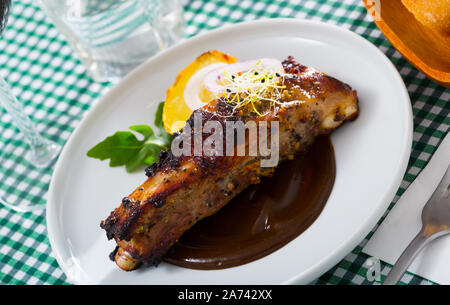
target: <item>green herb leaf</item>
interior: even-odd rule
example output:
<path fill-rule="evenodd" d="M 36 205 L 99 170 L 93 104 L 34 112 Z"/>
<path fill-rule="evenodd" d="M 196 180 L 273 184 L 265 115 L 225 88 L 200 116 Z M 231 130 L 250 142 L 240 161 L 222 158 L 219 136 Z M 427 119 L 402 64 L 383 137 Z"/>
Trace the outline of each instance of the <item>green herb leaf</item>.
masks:
<path fill-rule="evenodd" d="M 164 102 L 161 102 L 158 106 L 157 110 L 155 114 L 155 118 L 154 122 L 155 126 L 159 128 L 161 130 L 163 127 L 164 129 L 163 125 L 162 116 L 163 112 Z"/>
<path fill-rule="evenodd" d="M 133 125 L 135 126 L 131 126 L 128 128 L 143 135 L 145 139 L 147 139 L 155 135 L 151 127 L 147 125 Z"/>
<path fill-rule="evenodd" d="M 113 167 L 125 165 L 128 160 L 138 153 L 142 146 L 142 142 L 138 140 L 134 134 L 130 132 L 126 131 L 118 131 L 112 136 L 108 137 L 103 141 L 99 143 L 87 152 L 87 156 L 92 158 L 96 158 L 101 160 L 110 159 L 109 165 Z"/>
<path fill-rule="evenodd" d="M 160 136 L 159 136 L 167 145 L 165 146 L 170 146 L 173 136 L 166 131 L 163 124 L 162 118 L 164 102 L 161 102 L 159 105 L 155 114 L 155 118 L 154 122 L 155 126 L 159 128 Z"/>
<path fill-rule="evenodd" d="M 144 139 L 140 140 L 130 131 L 119 131 L 96 145 L 87 152 L 87 156 L 93 158 L 103 160 L 110 159 L 109 165 L 112 167 L 125 165 L 128 172 L 135 170 L 144 164 L 148 165 L 158 160 L 159 152 L 169 148 L 172 140 L 172 135 L 166 132 L 163 126 L 162 118 L 163 102 L 159 104 L 155 117 L 155 125 L 159 130 L 159 134 L 157 137 L 152 128 L 147 125 L 134 125 L 129 127 L 129 129 L 142 135 Z"/>
<path fill-rule="evenodd" d="M 131 172 L 140 166 L 140 165 L 145 164 L 145 160 L 150 157 L 154 160 L 152 163 L 157 160 L 159 152 L 161 151 L 161 147 L 150 143 L 144 145 L 135 156 L 132 157 L 126 164 L 126 171 Z"/>
<path fill-rule="evenodd" d="M 158 161 L 158 156 L 152 155 L 150 155 L 146 157 L 143 162 L 147 165 L 149 165 L 153 163 Z"/>

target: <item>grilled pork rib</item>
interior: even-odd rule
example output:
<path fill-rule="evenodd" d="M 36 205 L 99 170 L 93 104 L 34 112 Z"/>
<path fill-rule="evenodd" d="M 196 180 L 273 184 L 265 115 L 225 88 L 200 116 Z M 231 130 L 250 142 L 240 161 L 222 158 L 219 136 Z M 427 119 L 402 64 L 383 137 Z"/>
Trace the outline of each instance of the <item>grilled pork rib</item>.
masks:
<path fill-rule="evenodd" d="M 258 183 L 261 176 L 270 176 L 275 168 L 264 168 L 260 166 L 261 156 L 187 156 L 175 157 L 170 150 L 161 153 L 159 162 L 153 164 L 146 169 L 148 179 L 127 197 L 124 198 L 121 205 L 113 211 L 107 219 L 101 222 L 101 227 L 106 230 L 108 239 L 115 239 L 117 246 L 110 256 L 121 269 L 129 271 L 138 267 L 140 263 L 151 265 L 157 265 L 169 249 L 189 228 L 202 219 L 215 213 L 249 185 Z M 347 85 L 325 74 L 296 62 L 290 57 L 282 63 L 286 74 L 284 81 L 285 86 L 278 105 L 265 110 L 261 116 L 251 111 L 242 110 L 235 114 L 228 102 L 216 100 L 194 112 L 202 115 L 203 123 L 211 119 L 219 120 L 224 127 L 226 120 L 257 121 L 279 121 L 279 142 L 280 160 L 291 159 L 294 155 L 310 146 L 316 136 L 329 133 L 346 121 L 355 118 L 359 112 L 356 92 Z M 186 122 L 193 127 L 192 117 Z M 187 135 L 182 133 L 176 136 L 182 137 Z"/>

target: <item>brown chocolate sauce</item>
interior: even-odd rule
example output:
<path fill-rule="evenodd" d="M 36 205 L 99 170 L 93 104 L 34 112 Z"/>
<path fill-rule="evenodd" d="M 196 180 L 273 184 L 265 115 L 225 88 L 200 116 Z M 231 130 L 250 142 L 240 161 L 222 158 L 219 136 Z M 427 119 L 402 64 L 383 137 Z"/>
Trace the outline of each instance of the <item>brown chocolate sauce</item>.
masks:
<path fill-rule="evenodd" d="M 200 221 L 184 234 L 178 243 L 174 245 L 164 259 L 166 262 L 183 267 L 195 269 L 221 269 L 241 265 L 261 258 L 277 250 L 294 239 L 311 225 L 319 215 L 324 207 L 331 192 L 335 178 L 335 162 L 333 146 L 328 136 L 318 137 L 307 153 L 297 156 L 294 160 L 283 162 L 277 169 L 274 176 L 270 178 L 264 178 L 260 184 L 251 186 L 236 197 L 217 213 Z"/>

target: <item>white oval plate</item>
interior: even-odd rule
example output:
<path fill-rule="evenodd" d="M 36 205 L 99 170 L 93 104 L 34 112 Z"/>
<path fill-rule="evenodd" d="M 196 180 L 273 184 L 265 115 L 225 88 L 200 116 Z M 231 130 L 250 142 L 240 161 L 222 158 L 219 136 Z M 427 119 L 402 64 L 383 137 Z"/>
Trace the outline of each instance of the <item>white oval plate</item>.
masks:
<path fill-rule="evenodd" d="M 412 138 L 412 115 L 409 97 L 401 78 L 393 65 L 377 48 L 356 34 L 332 25 L 308 21 L 280 19 L 243 23 L 215 30 L 193 38 L 154 57 L 129 75 L 92 107 L 66 145 L 58 161 L 50 187 L 47 211 L 47 223 L 50 242 L 58 262 L 72 283 L 172 284 L 256 284 L 309 283 L 335 265 L 359 243 L 370 231 L 387 208 L 401 181 L 409 158 Z M 92 146 L 118 130 L 126 130 L 131 125 L 153 122 L 156 106 L 165 96 L 165 91 L 173 82 L 179 71 L 203 52 L 211 49 L 217 49 L 237 56 L 240 60 L 268 57 L 283 59 L 291 54 L 302 63 L 325 72 L 349 84 L 358 91 L 362 115 L 354 122 L 346 124 L 332 135 L 336 154 L 337 174 L 334 188 L 320 217 L 302 234 L 284 247 L 261 259 L 241 266 L 222 270 L 204 271 L 186 269 L 163 263 L 156 268 L 144 268 L 131 272 L 121 271 L 107 256 L 115 248 L 115 243 L 106 239 L 105 233 L 98 225 L 120 203 L 121 199 L 146 179 L 143 172 L 128 175 L 123 168 L 109 168 L 107 163 L 86 157 L 86 153 Z"/>

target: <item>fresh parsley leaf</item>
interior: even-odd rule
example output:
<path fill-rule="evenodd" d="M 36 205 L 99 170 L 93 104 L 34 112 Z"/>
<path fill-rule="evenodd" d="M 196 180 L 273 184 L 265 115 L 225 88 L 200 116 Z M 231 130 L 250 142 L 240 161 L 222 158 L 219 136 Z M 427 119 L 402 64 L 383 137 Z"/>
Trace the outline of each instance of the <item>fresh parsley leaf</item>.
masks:
<path fill-rule="evenodd" d="M 147 125 L 134 125 L 129 127 L 129 129 L 142 135 L 144 139 L 140 141 L 132 131 L 119 131 L 96 145 L 87 152 L 87 156 L 93 158 L 103 160 L 110 159 L 109 165 L 112 167 L 125 165 L 128 172 L 131 172 L 143 164 L 150 164 L 158 160 L 159 151 L 165 150 L 169 148 L 172 140 L 172 135 L 166 132 L 163 125 L 162 118 L 163 102 L 159 104 L 155 117 L 155 125 L 159 130 L 159 135 L 156 135 L 151 127 Z"/>

